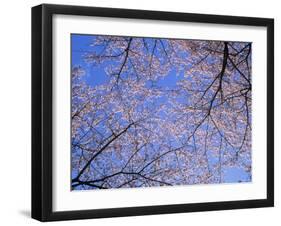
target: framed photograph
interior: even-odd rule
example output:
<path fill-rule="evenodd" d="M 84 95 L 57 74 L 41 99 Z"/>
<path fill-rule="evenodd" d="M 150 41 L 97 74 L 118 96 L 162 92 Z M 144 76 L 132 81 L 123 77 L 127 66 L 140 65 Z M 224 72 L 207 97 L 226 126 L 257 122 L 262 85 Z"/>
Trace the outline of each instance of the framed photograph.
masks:
<path fill-rule="evenodd" d="M 127 216 L 264 207 L 274 206 L 274 19 L 152 11 L 43 4 L 32 8 L 32 217 L 41 221 L 47 221 Z"/>

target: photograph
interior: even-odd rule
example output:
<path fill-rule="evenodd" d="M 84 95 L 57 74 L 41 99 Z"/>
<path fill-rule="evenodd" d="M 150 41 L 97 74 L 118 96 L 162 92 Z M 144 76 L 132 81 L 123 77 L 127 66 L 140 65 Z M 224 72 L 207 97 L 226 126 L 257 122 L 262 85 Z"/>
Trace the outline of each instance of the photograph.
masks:
<path fill-rule="evenodd" d="M 164 186 L 193 186 L 197 185 L 220 186 L 226 183 L 252 183 L 252 43 L 235 40 L 211 40 L 181 39 L 161 37 L 138 37 L 73 33 L 69 37 L 71 41 L 71 186 L 71 191 L 123 188 L 142 188 Z"/>
<path fill-rule="evenodd" d="M 279 222 L 281 210 L 281 164 L 277 164 L 281 156 L 281 130 L 281 107 L 279 103 L 281 99 L 281 62 L 281 46 L 278 42 L 281 38 L 281 15 L 277 0 L 260 1 L 254 5 L 252 1 L 236 0 L 228 3 L 224 0 L 162 1 L 143 0 L 139 1 L 118 0 L 90 1 L 49 0 L 45 3 L 37 0 L 21 1 L 4 1 L 1 5 L 1 81 L 1 153 L 0 221 L 2 226 L 38 226 L 45 222 L 53 222 L 50 226 L 92 225 L 113 226 L 173 226 L 180 225 L 210 226 L 267 225 L 271 222 Z"/>

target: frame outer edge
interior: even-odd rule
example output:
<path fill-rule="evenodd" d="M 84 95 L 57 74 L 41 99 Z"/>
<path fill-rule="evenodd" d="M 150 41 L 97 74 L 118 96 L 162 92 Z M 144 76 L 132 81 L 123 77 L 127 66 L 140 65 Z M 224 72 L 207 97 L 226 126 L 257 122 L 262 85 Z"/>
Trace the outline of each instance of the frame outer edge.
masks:
<path fill-rule="evenodd" d="M 253 18 L 241 17 L 181 13 L 137 10 L 105 8 L 43 4 L 32 8 L 32 206 L 31 214 L 32 218 L 42 221 L 49 221 L 83 219 L 113 217 L 174 213 L 189 212 L 235 209 L 267 207 L 274 205 L 274 130 L 274 61 L 274 20 L 266 18 Z M 251 25 L 249 26 L 267 26 L 267 100 L 268 104 L 267 111 L 267 134 L 268 138 L 267 145 L 267 199 L 257 200 L 218 202 L 174 205 L 154 206 L 122 208 L 53 212 L 52 209 L 52 47 L 52 14 L 80 15 L 127 18 L 184 21 L 203 23 Z M 224 23 L 220 22 L 225 19 Z"/>
<path fill-rule="evenodd" d="M 269 19 L 267 26 L 267 200 L 270 206 L 274 207 L 274 19 Z"/>
<path fill-rule="evenodd" d="M 53 12 L 48 6 L 43 4 L 42 7 L 42 62 L 42 74 L 41 87 L 42 91 L 41 95 L 42 103 L 41 107 L 42 121 L 41 119 L 42 127 L 42 133 L 41 137 L 42 141 L 42 168 L 41 166 L 42 174 L 41 182 L 42 184 L 42 221 L 50 221 L 53 213 L 52 208 L 53 199 L 52 182 L 52 165 L 53 167 L 52 158 L 52 137 L 53 135 L 52 130 L 53 116 L 52 108 L 53 102 L 52 67 L 52 45 L 52 18 Z"/>
<path fill-rule="evenodd" d="M 32 170 L 31 199 L 31 217 L 38 220 L 42 219 L 43 200 L 42 195 L 42 166 L 43 162 L 42 155 L 42 143 L 41 136 L 42 126 L 41 107 L 42 103 L 41 99 L 42 91 L 41 85 L 42 81 L 42 31 L 42 6 L 37 6 L 32 8 L 32 35 L 31 33 L 32 39 L 31 40 L 32 56 L 31 60 L 32 64 L 32 79 L 31 83 L 32 89 L 31 95 L 32 101 L 32 136 L 31 140 L 32 146 L 32 162 L 31 166 Z"/>

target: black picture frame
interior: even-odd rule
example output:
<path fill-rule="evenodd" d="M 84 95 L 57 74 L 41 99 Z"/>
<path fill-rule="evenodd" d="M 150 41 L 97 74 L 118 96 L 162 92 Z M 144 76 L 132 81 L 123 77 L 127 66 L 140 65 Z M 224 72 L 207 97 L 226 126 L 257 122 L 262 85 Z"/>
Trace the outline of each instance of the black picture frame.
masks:
<path fill-rule="evenodd" d="M 43 4 L 32 8 L 32 218 L 42 221 L 73 220 L 76 219 L 99 218 L 173 213 L 203 211 L 236 209 L 265 207 L 269 207 L 274 206 L 274 20 L 266 18 L 209 15 L 169 12 L 151 11 L 124 9 L 72 6 Z M 177 204 L 153 206 L 84 210 L 79 210 L 56 212 L 52 211 L 52 204 L 53 200 L 52 191 L 52 118 L 53 103 L 52 100 L 53 96 L 52 91 L 53 87 L 52 80 L 52 18 L 54 14 L 75 15 L 120 18 L 143 19 L 151 20 L 174 21 L 231 25 L 237 25 L 258 26 L 267 28 L 267 199 L 217 202 L 186 204 Z"/>

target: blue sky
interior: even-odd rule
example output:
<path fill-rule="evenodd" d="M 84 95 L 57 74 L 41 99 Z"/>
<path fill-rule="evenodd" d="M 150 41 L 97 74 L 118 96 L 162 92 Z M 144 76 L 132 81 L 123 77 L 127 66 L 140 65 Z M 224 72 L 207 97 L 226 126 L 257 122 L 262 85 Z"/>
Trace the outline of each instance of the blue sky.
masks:
<path fill-rule="evenodd" d="M 91 85 L 94 86 L 102 84 L 106 82 L 106 75 L 104 71 L 104 68 L 100 67 L 94 67 L 92 64 L 85 61 L 84 56 L 85 54 L 97 49 L 90 46 L 94 39 L 94 36 L 86 35 L 71 35 L 72 55 L 72 67 L 75 66 L 81 66 L 86 72 L 86 82 Z"/>

